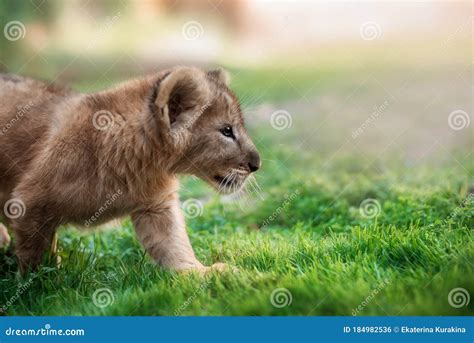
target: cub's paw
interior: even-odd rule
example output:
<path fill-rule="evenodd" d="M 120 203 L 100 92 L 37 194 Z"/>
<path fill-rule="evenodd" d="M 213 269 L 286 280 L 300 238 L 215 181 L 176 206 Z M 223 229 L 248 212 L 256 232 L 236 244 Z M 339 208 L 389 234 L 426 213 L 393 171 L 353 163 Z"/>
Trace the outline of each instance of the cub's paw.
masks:
<path fill-rule="evenodd" d="M 9 245 L 11 240 L 6 227 L 1 223 L 0 224 L 0 248 L 8 247 Z"/>

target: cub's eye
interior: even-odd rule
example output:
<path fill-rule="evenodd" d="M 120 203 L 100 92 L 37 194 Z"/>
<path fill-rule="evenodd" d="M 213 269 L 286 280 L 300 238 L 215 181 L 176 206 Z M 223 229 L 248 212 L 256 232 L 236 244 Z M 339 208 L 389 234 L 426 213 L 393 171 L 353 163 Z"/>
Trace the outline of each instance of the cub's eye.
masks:
<path fill-rule="evenodd" d="M 226 126 L 219 131 L 224 135 L 224 136 L 229 137 L 233 139 L 235 139 L 235 137 L 233 133 L 232 127 L 228 125 Z"/>

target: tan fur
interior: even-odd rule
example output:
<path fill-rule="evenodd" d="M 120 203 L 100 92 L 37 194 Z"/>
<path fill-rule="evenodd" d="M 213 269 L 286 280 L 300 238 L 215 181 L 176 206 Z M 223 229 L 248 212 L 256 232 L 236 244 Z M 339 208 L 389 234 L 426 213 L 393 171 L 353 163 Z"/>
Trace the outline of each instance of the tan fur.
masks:
<path fill-rule="evenodd" d="M 6 211 L 8 223 L 14 233 L 16 253 L 22 270 L 37 266 L 46 250 L 50 248 L 54 233 L 59 225 L 67 223 L 91 226 L 130 214 L 138 237 L 153 259 L 162 266 L 174 270 L 209 270 L 196 259 L 187 235 L 178 197 L 178 174 L 193 174 L 205 180 L 222 192 L 231 192 L 241 187 L 248 175 L 260 167 L 259 156 L 245 129 L 238 100 L 225 83 L 222 71 L 205 72 L 191 67 L 178 67 L 173 69 L 122 84 L 116 88 L 93 94 L 80 94 L 56 85 L 8 74 L 0 74 L 0 194 L 6 195 L 0 199 L 2 208 L 8 200 L 21 201 L 25 211 L 19 216 L 12 216 Z M 235 139 L 223 136 L 222 128 L 231 125 Z M 214 268 L 222 270 L 222 264 L 216 264 Z"/>
<path fill-rule="evenodd" d="M 10 243 L 10 237 L 8 233 L 7 229 L 1 222 L 0 225 L 0 248 L 3 247 L 7 247 Z"/>

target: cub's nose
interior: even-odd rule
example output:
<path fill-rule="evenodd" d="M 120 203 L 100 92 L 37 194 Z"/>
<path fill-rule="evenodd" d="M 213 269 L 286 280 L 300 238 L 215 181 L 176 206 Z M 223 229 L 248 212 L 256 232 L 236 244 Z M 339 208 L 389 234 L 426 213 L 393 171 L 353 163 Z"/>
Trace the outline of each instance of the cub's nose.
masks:
<path fill-rule="evenodd" d="M 255 172 L 256 171 L 260 168 L 261 164 L 261 162 L 260 157 L 257 151 L 251 151 L 249 154 L 249 159 L 248 166 L 251 172 Z"/>

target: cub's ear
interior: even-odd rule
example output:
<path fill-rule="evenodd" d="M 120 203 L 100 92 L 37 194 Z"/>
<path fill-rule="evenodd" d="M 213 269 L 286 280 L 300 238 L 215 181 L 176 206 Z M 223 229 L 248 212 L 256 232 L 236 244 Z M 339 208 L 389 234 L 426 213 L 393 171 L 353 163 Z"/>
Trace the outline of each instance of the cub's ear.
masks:
<path fill-rule="evenodd" d="M 229 85 L 230 81 L 230 74 L 225 70 L 221 68 L 217 68 L 219 69 L 212 70 L 207 72 L 207 75 L 212 78 L 226 85 Z"/>
<path fill-rule="evenodd" d="M 163 119 L 169 120 L 168 125 L 171 125 L 176 122 L 184 122 L 187 118 L 181 118 L 198 108 L 205 106 L 211 100 L 211 92 L 204 73 L 198 69 L 187 67 L 180 67 L 175 69 L 160 82 L 157 95 L 155 101 L 156 105 L 163 115 L 169 117 Z"/>

